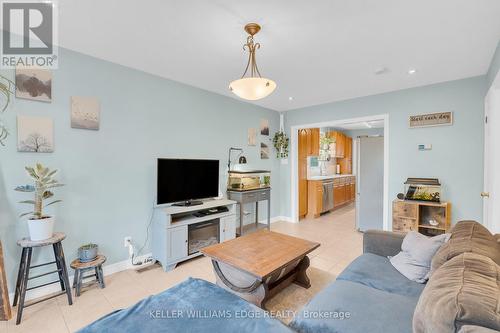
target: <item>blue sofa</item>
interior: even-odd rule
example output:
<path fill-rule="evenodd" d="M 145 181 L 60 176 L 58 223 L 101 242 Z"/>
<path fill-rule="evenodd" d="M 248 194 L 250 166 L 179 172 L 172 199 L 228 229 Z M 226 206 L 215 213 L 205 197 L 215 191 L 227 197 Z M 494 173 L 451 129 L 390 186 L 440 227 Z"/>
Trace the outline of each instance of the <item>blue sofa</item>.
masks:
<path fill-rule="evenodd" d="M 474 221 L 463 221 L 454 226 L 449 241 L 439 249 L 432 262 L 435 271 L 426 285 L 410 281 L 393 267 L 386 257 L 396 255 L 400 250 L 404 235 L 396 233 L 370 230 L 363 234 L 363 254 L 357 258 L 339 275 L 335 281 L 320 292 L 301 310 L 288 327 L 276 319 L 270 318 L 266 312 L 231 293 L 209 282 L 191 278 L 172 288 L 143 300 L 129 308 L 112 313 L 84 328 L 79 333 L 110 332 L 256 332 L 343 333 L 424 333 L 432 332 L 485 333 L 500 332 L 500 313 L 495 295 L 500 295 L 500 235 L 492 235 L 483 227 Z"/>
<path fill-rule="evenodd" d="M 301 333 L 318 332 L 332 332 L 339 333 L 343 332 L 358 333 L 373 332 L 396 333 L 411 333 L 413 314 L 419 298 L 425 286 L 409 280 L 397 271 L 388 260 L 387 256 L 397 254 L 401 249 L 401 244 L 404 236 L 400 234 L 377 231 L 367 231 L 364 236 L 364 253 L 356 259 L 339 275 L 335 281 L 314 297 L 310 303 L 305 306 L 291 324 L 291 328 Z"/>
<path fill-rule="evenodd" d="M 269 318 L 263 310 L 227 291 L 209 282 L 191 278 L 159 294 L 147 298 L 127 309 L 119 310 L 104 317 L 82 329 L 79 333 L 116 332 L 274 332 L 336 332 L 373 332 L 400 333 L 411 332 L 411 323 L 414 309 L 424 286 L 408 280 L 393 268 L 386 255 L 394 255 L 400 251 L 403 235 L 374 231 L 368 231 L 364 237 L 364 254 L 352 262 L 340 275 L 335 282 L 322 291 L 305 307 L 291 324 L 291 329 L 276 319 Z"/>

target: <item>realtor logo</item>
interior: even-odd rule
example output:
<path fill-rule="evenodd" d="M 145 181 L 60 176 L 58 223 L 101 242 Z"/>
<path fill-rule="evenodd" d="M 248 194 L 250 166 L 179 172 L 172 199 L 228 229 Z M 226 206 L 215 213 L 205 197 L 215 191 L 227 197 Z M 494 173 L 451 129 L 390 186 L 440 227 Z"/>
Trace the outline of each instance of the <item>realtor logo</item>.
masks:
<path fill-rule="evenodd" d="M 2 12 L 1 16 L 2 20 L 2 49 L 1 68 L 14 68 L 18 66 L 22 66 L 27 67 L 32 66 L 50 68 L 56 68 L 57 64 L 56 44 L 56 14 L 55 7 L 53 2 L 22 2 L 4 1 L 2 4 Z"/>

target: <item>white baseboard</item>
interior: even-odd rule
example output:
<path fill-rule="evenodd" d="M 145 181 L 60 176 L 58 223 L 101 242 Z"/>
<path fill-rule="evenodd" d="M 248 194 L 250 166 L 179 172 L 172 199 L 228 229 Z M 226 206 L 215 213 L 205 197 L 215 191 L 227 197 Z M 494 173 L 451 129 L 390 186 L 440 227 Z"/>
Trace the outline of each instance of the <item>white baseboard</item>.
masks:
<path fill-rule="evenodd" d="M 276 216 L 271 218 L 271 224 L 276 222 L 283 221 L 288 222 L 292 222 L 292 219 L 290 217 L 280 216 Z M 264 220 L 260 220 L 259 223 L 266 224 L 267 224 L 267 219 L 262 219 Z"/>
<path fill-rule="evenodd" d="M 28 291 L 26 294 L 25 302 L 26 301 L 46 296 L 53 293 L 60 292 L 61 289 L 59 284 L 52 284 L 47 286 Z M 105 276 L 122 271 L 133 268 L 134 267 L 129 259 L 115 263 L 107 265 L 103 265 L 103 272 Z M 143 261 L 147 258 L 152 256 L 152 252 L 144 255 L 133 258 L 135 262 L 139 261 Z M 10 292 L 9 295 L 11 306 L 14 298 L 14 292 Z M 70 275 L 69 278 L 70 286 L 73 282 L 74 275 Z M 68 273 L 73 270 L 68 266 Z"/>

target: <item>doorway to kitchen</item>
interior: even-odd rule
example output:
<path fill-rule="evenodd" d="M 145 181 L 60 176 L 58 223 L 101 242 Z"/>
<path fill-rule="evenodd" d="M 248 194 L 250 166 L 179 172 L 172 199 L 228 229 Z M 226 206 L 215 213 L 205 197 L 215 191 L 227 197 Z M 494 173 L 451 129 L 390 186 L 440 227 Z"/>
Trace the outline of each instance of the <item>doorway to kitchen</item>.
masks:
<path fill-rule="evenodd" d="M 332 222 L 336 219 L 346 221 L 355 229 L 362 231 L 369 229 L 380 229 L 389 230 L 388 213 L 389 209 L 388 190 L 388 159 L 389 153 L 388 137 L 389 133 L 388 114 L 367 117 L 341 120 L 295 126 L 291 130 L 291 156 L 292 218 L 293 222 L 317 220 Z M 345 218 L 338 218 L 341 214 Z"/>

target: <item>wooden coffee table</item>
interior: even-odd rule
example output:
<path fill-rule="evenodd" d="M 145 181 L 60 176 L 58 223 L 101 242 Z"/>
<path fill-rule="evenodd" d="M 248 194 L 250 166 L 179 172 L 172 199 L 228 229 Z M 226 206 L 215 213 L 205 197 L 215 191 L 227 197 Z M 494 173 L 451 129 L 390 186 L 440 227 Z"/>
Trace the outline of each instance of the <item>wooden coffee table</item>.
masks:
<path fill-rule="evenodd" d="M 217 285 L 236 294 L 264 309 L 265 302 L 281 290 L 293 282 L 305 288 L 310 288 L 310 281 L 306 274 L 309 263 L 308 253 L 320 246 L 320 244 L 302 239 L 266 230 L 261 230 L 251 234 L 204 248 L 200 251 L 205 255 L 211 258 L 215 273 Z"/>

